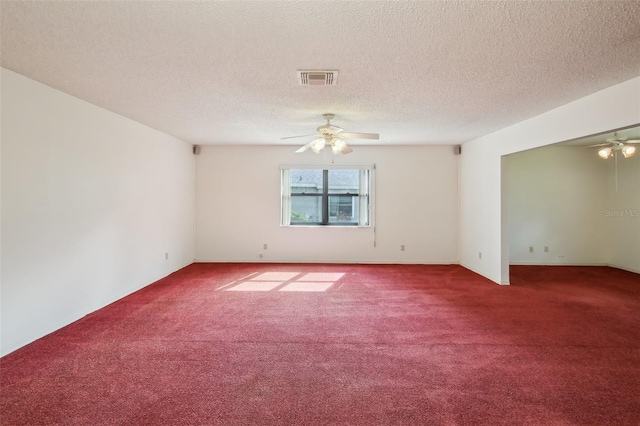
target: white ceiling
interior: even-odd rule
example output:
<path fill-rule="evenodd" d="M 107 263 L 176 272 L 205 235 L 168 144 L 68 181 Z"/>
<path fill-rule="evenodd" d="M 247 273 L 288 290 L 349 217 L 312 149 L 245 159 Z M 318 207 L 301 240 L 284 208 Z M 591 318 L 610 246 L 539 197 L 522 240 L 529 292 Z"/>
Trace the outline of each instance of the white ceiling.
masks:
<path fill-rule="evenodd" d="M 305 139 L 280 141 L 280 137 L 313 133 L 318 125 L 324 124 L 321 113 L 336 113 L 333 123 L 348 131 L 381 133 L 380 141 L 361 141 L 379 144 L 459 144 L 531 117 L 597 91 L 640 75 L 640 1 L 515 1 L 434 1 L 412 2 L 362 1 L 286 1 L 168 2 L 104 1 L 1 2 L 1 65 L 6 68 L 195 144 L 303 144 Z M 297 85 L 297 70 L 327 69 L 340 70 L 336 87 L 308 87 Z"/>

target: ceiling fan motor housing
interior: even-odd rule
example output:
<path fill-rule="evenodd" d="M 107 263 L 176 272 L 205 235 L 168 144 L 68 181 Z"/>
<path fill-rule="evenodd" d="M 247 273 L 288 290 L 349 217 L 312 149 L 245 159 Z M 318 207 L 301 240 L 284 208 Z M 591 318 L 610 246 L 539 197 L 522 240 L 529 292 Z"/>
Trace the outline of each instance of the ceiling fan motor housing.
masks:
<path fill-rule="evenodd" d="M 318 132 L 324 135 L 334 135 L 338 133 L 343 130 L 342 128 L 328 124 L 327 125 L 319 126 L 317 129 Z"/>
<path fill-rule="evenodd" d="M 330 121 L 334 118 L 334 114 L 330 113 L 326 113 L 322 115 L 327 121 L 326 125 L 319 126 L 317 129 L 318 132 L 326 136 L 327 135 L 334 135 L 342 131 L 343 129 L 339 127 L 330 124 Z"/>

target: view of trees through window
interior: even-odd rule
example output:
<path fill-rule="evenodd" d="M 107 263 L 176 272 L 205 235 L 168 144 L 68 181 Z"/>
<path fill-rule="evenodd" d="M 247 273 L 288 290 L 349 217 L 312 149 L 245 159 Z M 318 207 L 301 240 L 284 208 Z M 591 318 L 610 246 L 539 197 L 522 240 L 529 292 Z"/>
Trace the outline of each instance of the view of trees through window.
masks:
<path fill-rule="evenodd" d="M 351 225 L 363 225 L 362 207 L 367 208 L 368 204 L 368 191 L 369 181 L 368 170 L 331 169 L 327 170 L 315 169 L 289 169 L 290 192 L 290 224 Z M 364 225 L 368 224 L 368 218 L 364 217 Z"/>

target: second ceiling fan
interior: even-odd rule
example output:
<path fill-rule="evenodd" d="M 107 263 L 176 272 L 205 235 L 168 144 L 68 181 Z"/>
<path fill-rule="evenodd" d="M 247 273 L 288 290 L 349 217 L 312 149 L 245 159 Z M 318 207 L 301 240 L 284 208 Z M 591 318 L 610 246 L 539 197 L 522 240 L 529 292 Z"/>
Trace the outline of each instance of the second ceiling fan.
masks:
<path fill-rule="evenodd" d="M 314 135 L 305 135 L 285 137 L 280 139 L 286 139 L 306 137 L 317 136 L 317 137 L 294 152 L 300 153 L 305 151 L 310 148 L 313 152 L 318 153 L 324 149 L 328 144 L 334 154 L 347 154 L 353 151 L 346 143 L 343 139 L 379 139 L 379 135 L 372 133 L 364 133 L 344 132 L 342 128 L 333 125 L 329 122 L 334 118 L 334 114 L 326 113 L 322 115 L 328 122 L 324 125 L 320 126 L 316 129 L 318 133 Z"/>
<path fill-rule="evenodd" d="M 618 137 L 617 132 L 614 132 L 614 137 L 606 140 L 606 142 L 588 146 L 591 147 L 605 147 L 598 150 L 598 154 L 601 158 L 606 159 L 615 155 L 619 150 L 625 158 L 631 158 L 636 152 L 636 147 L 632 144 L 640 144 L 640 140 L 629 140 L 625 138 Z"/>

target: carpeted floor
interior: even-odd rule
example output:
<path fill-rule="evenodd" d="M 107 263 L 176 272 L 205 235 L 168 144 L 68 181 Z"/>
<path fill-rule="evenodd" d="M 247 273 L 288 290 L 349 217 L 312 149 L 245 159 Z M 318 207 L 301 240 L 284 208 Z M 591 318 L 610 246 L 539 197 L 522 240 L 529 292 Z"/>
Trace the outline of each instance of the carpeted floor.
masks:
<path fill-rule="evenodd" d="M 498 286 L 459 266 L 404 265 L 194 264 L 1 359 L 0 425 L 10 425 L 428 425 L 640 425 L 640 276 L 605 267 L 511 267 L 511 286 Z"/>

